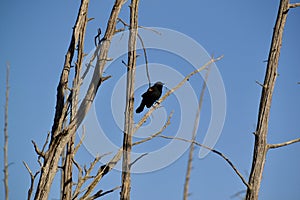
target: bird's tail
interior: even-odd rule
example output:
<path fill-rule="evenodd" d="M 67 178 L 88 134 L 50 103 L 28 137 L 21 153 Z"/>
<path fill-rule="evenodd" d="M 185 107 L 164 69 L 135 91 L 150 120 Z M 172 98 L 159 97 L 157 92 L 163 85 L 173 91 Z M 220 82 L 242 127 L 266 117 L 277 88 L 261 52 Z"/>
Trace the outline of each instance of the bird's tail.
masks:
<path fill-rule="evenodd" d="M 136 109 L 136 113 L 139 113 L 143 111 L 145 104 L 142 102 L 138 108 Z"/>

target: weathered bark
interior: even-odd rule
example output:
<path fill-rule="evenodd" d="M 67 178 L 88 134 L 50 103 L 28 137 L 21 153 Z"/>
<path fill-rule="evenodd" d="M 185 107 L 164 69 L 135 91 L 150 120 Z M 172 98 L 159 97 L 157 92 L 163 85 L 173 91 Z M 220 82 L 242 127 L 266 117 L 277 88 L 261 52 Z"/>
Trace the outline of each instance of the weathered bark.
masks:
<path fill-rule="evenodd" d="M 8 172 L 8 112 L 9 94 L 9 78 L 10 66 L 11 65 L 7 64 L 6 77 L 6 89 L 5 100 L 5 104 L 4 123 L 4 146 L 3 150 L 4 156 L 4 170 L 3 168 L 4 176 L 4 182 L 5 196 L 5 200 L 8 200 L 9 198 L 9 192 L 8 177 L 9 173 Z"/>
<path fill-rule="evenodd" d="M 107 60 L 107 54 L 110 46 L 110 42 L 112 37 L 115 32 L 115 27 L 119 12 L 123 4 L 123 0 L 116 0 L 109 19 L 104 37 L 101 44 L 97 48 L 95 54 L 97 58 L 97 62 L 95 68 L 92 79 L 89 86 L 88 90 L 74 118 L 68 126 L 63 129 L 61 128 L 68 109 L 68 102 L 65 103 L 63 107 L 63 111 L 59 119 L 58 128 L 52 131 L 52 137 L 51 141 L 49 145 L 49 149 L 45 153 L 44 158 L 44 162 L 41 170 L 41 174 L 38 185 L 35 195 L 35 199 L 47 199 L 49 194 L 50 188 L 57 170 L 58 164 L 61 154 L 67 143 L 76 132 L 77 127 L 79 127 L 90 108 L 97 93 L 99 87 L 103 81 L 108 79 L 102 76 L 103 71 Z M 74 29 L 72 38 L 75 38 L 75 44 L 78 44 L 78 39 L 84 28 L 87 21 L 87 13 L 89 1 L 87 0 L 82 0 L 77 20 Z M 57 103 L 61 103 L 61 98 Z"/>
<path fill-rule="evenodd" d="M 249 188 L 247 189 L 246 200 L 257 200 L 261 183 L 263 171 L 265 163 L 266 156 L 268 149 L 267 138 L 269 117 L 270 115 L 270 109 L 272 100 L 272 96 L 277 75 L 278 62 L 279 58 L 282 41 L 282 37 L 287 15 L 289 8 L 289 0 L 281 0 L 278 12 L 276 23 L 273 32 L 272 42 L 269 54 L 268 61 L 264 83 L 263 85 L 260 103 L 259 110 L 257 127 L 256 127 L 254 148 L 253 157 L 252 167 L 251 172 L 249 179 Z"/>
<path fill-rule="evenodd" d="M 77 47 L 78 52 L 77 56 L 77 60 L 75 66 L 75 76 L 73 81 L 73 85 L 71 95 L 71 106 L 70 121 L 74 120 L 75 115 L 77 114 L 78 106 L 78 97 L 80 88 L 81 80 L 81 76 L 80 74 L 84 57 L 84 51 L 83 53 L 84 45 L 84 41 L 87 23 L 84 23 L 83 28 L 79 35 L 79 39 Z M 73 171 L 73 164 L 75 145 L 74 146 L 75 140 L 75 134 L 73 134 L 71 138 L 66 147 L 66 156 L 63 171 L 64 171 L 63 175 L 63 189 L 62 191 L 63 199 L 67 200 L 71 200 L 72 196 L 72 189 L 73 181 L 72 177 Z M 85 21 L 86 22 L 87 22 L 87 15 Z"/>
<path fill-rule="evenodd" d="M 131 181 L 130 168 L 131 157 L 132 139 L 134 120 L 133 121 L 134 107 L 134 84 L 135 80 L 136 60 L 136 43 L 138 28 L 138 6 L 139 0 L 132 0 L 130 8 L 130 29 L 128 45 L 128 53 L 127 76 L 126 97 L 125 120 L 124 129 L 123 148 L 123 152 L 122 175 L 122 183 L 120 200 L 129 200 L 130 198 Z"/>
<path fill-rule="evenodd" d="M 65 118 L 66 117 L 69 103 L 65 101 L 65 92 L 67 88 L 69 76 L 69 72 L 71 67 L 71 62 L 72 62 L 74 53 L 79 41 L 80 35 L 84 35 L 85 28 L 87 21 L 87 15 L 89 0 L 82 0 L 79 11 L 77 19 L 75 25 L 73 29 L 73 33 L 69 48 L 65 58 L 65 63 L 61 75 L 59 84 L 57 88 L 57 98 L 55 116 L 51 134 L 51 140 L 49 145 L 49 149 L 45 153 L 44 158 L 44 162 L 42 167 L 39 182 L 36 191 L 35 195 L 35 199 L 48 199 L 48 197 L 53 180 L 57 171 L 58 164 L 61 154 L 63 150 L 71 136 L 75 133 L 75 125 L 70 130 L 61 132 Z"/>

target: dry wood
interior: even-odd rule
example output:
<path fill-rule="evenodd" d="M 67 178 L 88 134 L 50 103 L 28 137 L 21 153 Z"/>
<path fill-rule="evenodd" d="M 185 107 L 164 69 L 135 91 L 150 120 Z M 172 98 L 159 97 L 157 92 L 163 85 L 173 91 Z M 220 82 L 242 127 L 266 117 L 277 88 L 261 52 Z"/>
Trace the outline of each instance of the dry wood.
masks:
<path fill-rule="evenodd" d="M 77 48 L 77 60 L 75 66 L 75 76 L 73 80 L 73 84 L 71 92 L 71 104 L 70 121 L 72 121 L 77 113 L 78 107 L 78 98 L 81 82 L 81 78 L 80 74 L 82 66 L 84 55 L 83 48 L 84 50 L 84 41 L 87 23 L 84 23 L 83 26 L 82 30 L 79 34 L 79 38 Z M 65 200 L 71 200 L 72 196 L 72 190 L 73 180 L 72 176 L 73 170 L 73 162 L 75 154 L 75 134 L 73 134 L 70 140 L 66 146 L 66 149 L 65 162 L 63 166 L 63 172 L 62 181 L 63 185 L 62 192 L 62 198 Z M 85 22 L 87 22 L 87 19 L 85 19 Z"/>
<path fill-rule="evenodd" d="M 87 21 L 88 20 L 87 15 L 89 0 L 82 0 L 75 25 L 73 31 L 71 42 L 65 58 L 65 63 L 62 71 L 60 80 L 59 84 L 57 88 L 57 98 L 55 116 L 51 134 L 51 140 L 49 145 L 49 149 L 45 153 L 44 160 L 39 181 L 34 198 L 37 200 L 48 199 L 49 192 L 58 167 L 58 163 L 62 152 L 65 147 L 67 142 L 70 141 L 71 137 L 75 134 L 76 126 L 73 126 L 70 130 L 61 132 L 63 127 L 64 122 L 68 112 L 70 97 L 65 103 L 65 94 L 67 87 L 71 65 L 76 48 L 82 38 L 80 38 L 84 33 Z M 68 196 L 70 195 L 70 191 L 68 189 Z M 68 177 L 70 174 L 72 172 L 68 172 Z M 70 188 L 69 184 L 67 188 Z M 72 95 L 70 93 L 69 97 Z"/>
<path fill-rule="evenodd" d="M 284 27 L 286 20 L 289 7 L 289 0 L 281 0 L 278 12 L 276 23 L 274 28 L 273 33 L 272 41 L 269 53 L 268 62 L 265 77 L 264 84 L 263 84 L 261 97 L 259 109 L 258 120 L 257 126 L 255 134 L 255 140 L 253 156 L 252 167 L 250 175 L 248 184 L 250 185 L 247 190 L 246 196 L 246 200 L 257 200 L 261 183 L 262 177 L 268 146 L 267 141 L 268 125 L 270 113 L 270 109 L 272 100 L 272 96 L 277 75 L 278 62 L 282 43 L 282 38 Z"/>
<path fill-rule="evenodd" d="M 128 52 L 127 75 L 126 96 L 125 119 L 124 129 L 123 144 L 123 151 L 122 174 L 122 182 L 120 198 L 122 200 L 130 200 L 131 179 L 130 168 L 131 159 L 132 139 L 134 122 L 133 118 L 134 112 L 134 89 L 136 65 L 136 43 L 138 28 L 138 8 L 139 0 L 132 0 L 130 7 L 130 22 L 128 46 Z"/>

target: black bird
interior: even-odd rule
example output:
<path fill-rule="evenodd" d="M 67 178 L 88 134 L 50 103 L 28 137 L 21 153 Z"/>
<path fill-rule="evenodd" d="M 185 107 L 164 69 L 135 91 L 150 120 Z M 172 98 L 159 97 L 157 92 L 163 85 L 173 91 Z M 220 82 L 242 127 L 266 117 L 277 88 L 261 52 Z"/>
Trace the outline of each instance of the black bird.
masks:
<path fill-rule="evenodd" d="M 145 106 L 148 108 L 150 108 L 154 103 L 155 102 L 159 99 L 162 93 L 163 82 L 156 82 L 152 87 L 148 88 L 148 90 L 141 96 L 143 97 L 142 101 L 140 105 L 136 110 L 136 113 L 138 113 L 142 112 Z"/>

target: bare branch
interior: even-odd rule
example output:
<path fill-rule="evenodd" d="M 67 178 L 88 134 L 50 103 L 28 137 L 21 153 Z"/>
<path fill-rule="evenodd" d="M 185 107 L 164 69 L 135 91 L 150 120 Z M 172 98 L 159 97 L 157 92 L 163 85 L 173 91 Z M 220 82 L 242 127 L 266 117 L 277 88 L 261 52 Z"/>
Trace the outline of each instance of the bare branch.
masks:
<path fill-rule="evenodd" d="M 156 137 L 164 131 L 170 124 L 170 120 L 173 115 L 174 111 L 172 111 L 169 116 L 166 123 L 164 125 L 158 132 L 144 139 L 133 143 L 132 146 L 134 146 L 148 141 Z"/>
<path fill-rule="evenodd" d="M 50 132 L 48 131 L 47 135 L 46 140 L 42 148 L 41 152 L 44 152 L 47 145 L 49 141 L 50 136 Z"/>
<path fill-rule="evenodd" d="M 84 169 L 84 174 L 83 171 L 79 164 L 73 160 L 74 163 L 78 170 L 78 181 L 76 185 L 76 187 L 73 193 L 72 198 L 72 199 L 76 199 L 81 192 L 80 191 L 83 185 L 88 179 L 93 178 L 90 175 L 92 170 L 93 170 L 96 164 L 105 156 L 111 154 L 109 153 L 99 156 L 95 157 L 95 158 L 90 164 L 89 168 L 87 170 L 85 166 Z"/>
<path fill-rule="evenodd" d="M 255 82 L 263 88 L 265 88 L 265 86 L 258 81 Z"/>
<path fill-rule="evenodd" d="M 195 70 L 188 75 L 180 82 L 173 88 L 166 92 L 164 96 L 160 98 L 157 102 L 158 105 L 162 102 L 169 96 L 173 93 L 178 89 L 194 75 L 199 72 L 205 69 L 210 65 L 215 62 L 223 58 L 223 56 L 221 56 L 217 58 L 212 58 L 205 64 L 199 68 Z M 137 124 L 135 127 L 133 132 L 136 132 L 148 118 L 157 107 L 158 106 L 152 106 L 148 111 Z"/>
<path fill-rule="evenodd" d="M 6 200 L 10 199 L 9 198 L 9 192 L 8 175 L 9 175 L 8 170 L 8 131 L 8 112 L 9 94 L 9 81 L 10 65 L 11 64 L 7 63 L 6 76 L 6 91 L 5 96 L 6 96 L 5 100 L 5 104 L 4 123 L 4 146 L 3 150 L 4 156 L 4 178 L 5 199 Z"/>
<path fill-rule="evenodd" d="M 144 153 L 137 158 L 131 163 L 130 162 L 129 168 L 133 167 L 131 166 L 133 165 L 139 160 L 143 157 L 147 155 L 148 155 L 148 153 Z"/>
<path fill-rule="evenodd" d="M 91 193 L 96 186 L 97 184 L 103 176 L 107 174 L 117 163 L 121 158 L 123 150 L 121 147 L 119 150 L 113 158 L 106 164 L 101 166 L 98 170 L 96 175 L 93 180 L 89 185 L 86 191 L 82 197 L 81 196 L 80 200 L 85 200 Z"/>
<path fill-rule="evenodd" d="M 74 149 L 74 153 L 73 151 L 74 155 L 75 155 L 82 144 L 85 136 L 85 126 L 82 126 L 83 131 L 82 129 L 82 135 L 79 142 Z"/>
<path fill-rule="evenodd" d="M 168 136 L 162 135 L 158 136 L 167 139 L 173 139 L 180 140 L 186 142 L 193 143 L 198 146 L 202 147 L 218 155 L 224 159 L 230 166 L 235 172 L 247 188 L 249 188 L 250 187 L 246 180 L 245 179 L 232 162 L 222 153 L 221 152 L 204 145 L 199 143 L 195 141 L 189 140 L 182 138 Z"/>
<path fill-rule="evenodd" d="M 104 176 L 116 165 L 121 158 L 122 156 L 123 148 L 120 148 L 113 158 L 106 164 L 100 167 L 96 175 L 93 180 L 88 187 L 88 188 L 85 193 L 79 200 L 83 200 L 88 197 L 101 179 Z M 211 64 L 221 59 L 224 56 L 221 56 L 216 59 L 212 59 L 208 62 L 198 69 L 191 73 L 186 77 L 176 86 L 159 100 L 160 103 L 164 100 L 176 90 L 183 85 L 183 83 L 187 81 L 191 76 L 204 69 Z M 133 135 L 136 131 L 144 122 L 151 114 L 156 108 L 157 107 L 152 107 L 146 114 L 138 123 L 134 129 Z"/>
<path fill-rule="evenodd" d="M 46 155 L 40 150 L 39 149 L 36 143 L 32 140 L 33 141 L 31 141 L 34 146 L 35 151 L 39 156 L 43 157 Z"/>
<path fill-rule="evenodd" d="M 126 96 L 125 117 L 124 128 L 123 145 L 123 149 L 122 172 L 122 184 L 120 196 L 120 200 L 130 200 L 131 180 L 130 165 L 131 159 L 132 139 L 134 124 L 134 118 L 133 120 L 134 112 L 134 89 L 136 65 L 136 47 L 138 28 L 138 10 L 139 0 L 131 0 L 130 11 L 130 23 L 128 45 L 128 61 L 126 91 Z"/>
<path fill-rule="evenodd" d="M 120 189 L 121 187 L 122 186 L 118 186 L 110 190 L 103 192 L 103 190 L 100 190 L 92 196 L 86 199 L 89 200 L 93 200 L 105 195 L 113 192 L 116 190 Z"/>
<path fill-rule="evenodd" d="M 251 170 L 248 183 L 250 186 L 249 188 L 248 186 L 245 200 L 253 200 L 258 199 L 259 192 L 263 174 L 268 148 L 267 139 L 269 123 L 271 105 L 276 79 L 278 75 L 278 66 L 281 48 L 284 29 L 288 13 L 289 5 L 289 0 L 281 0 L 279 5 L 277 17 L 275 25 L 273 31 L 272 40 L 269 52 L 268 59 L 262 91 L 261 94 L 260 101 L 259 110 L 255 135 L 254 148 L 253 153 Z"/>
<path fill-rule="evenodd" d="M 276 144 L 268 144 L 268 149 L 273 149 L 289 145 L 299 142 L 300 142 L 300 138 L 299 138 L 285 142 Z"/>
<path fill-rule="evenodd" d="M 289 4 L 289 8 L 293 8 L 300 7 L 300 3 L 291 3 L 293 4 Z"/>
<path fill-rule="evenodd" d="M 158 35 L 162 35 L 160 32 L 154 29 L 148 27 L 140 26 L 139 24 L 138 28 L 143 28 L 141 29 L 149 30 L 157 34 Z M 120 18 L 118 18 L 118 22 L 121 22 L 124 26 L 125 27 L 129 27 L 129 26 L 125 21 Z M 124 28 L 119 31 L 118 32 L 124 31 L 126 29 Z"/>
<path fill-rule="evenodd" d="M 38 170 L 34 175 L 31 170 L 25 161 L 23 161 L 23 163 L 27 170 L 30 176 L 31 182 L 30 187 L 28 191 L 27 200 L 30 200 L 31 198 L 32 193 L 34 188 L 34 182 L 36 177 L 40 172 L 40 170 Z"/>
<path fill-rule="evenodd" d="M 57 88 L 57 99 L 54 123 L 53 122 L 51 140 L 43 164 L 43 169 L 39 181 L 35 195 L 35 199 L 44 200 L 48 199 L 49 192 L 57 171 L 59 161 L 63 150 L 81 124 L 90 108 L 97 93 L 99 87 L 103 80 L 101 79 L 106 61 L 108 52 L 110 47 L 110 43 L 115 30 L 116 20 L 125 0 L 115 0 L 107 25 L 106 31 L 101 45 L 98 45 L 94 54 L 97 59 L 92 79 L 89 85 L 88 90 L 79 107 L 78 111 L 71 122 L 63 128 L 61 120 L 64 116 L 63 115 L 62 108 L 66 107 L 64 99 L 65 91 L 66 84 L 67 86 L 70 67 L 70 63 L 72 62 L 76 47 L 79 43 L 79 39 L 84 40 L 84 33 L 87 20 L 87 16 L 89 0 L 82 0 L 78 13 L 76 22 L 73 31 L 69 49 L 68 49 L 59 84 Z"/>
<path fill-rule="evenodd" d="M 148 79 L 149 87 L 151 87 L 151 83 L 149 71 L 148 61 L 146 49 L 144 45 L 144 43 L 142 38 L 138 33 L 137 35 L 141 43 L 143 50 L 145 60 L 146 70 L 147 77 Z"/>
<path fill-rule="evenodd" d="M 192 135 L 192 141 L 195 141 L 199 124 L 200 120 L 200 115 L 202 107 L 203 101 L 204 96 L 206 88 L 206 82 L 207 82 L 210 70 L 210 68 L 206 69 L 208 70 L 205 76 L 205 77 L 201 91 L 198 104 L 197 113 L 196 113 L 194 125 Z M 185 181 L 184 186 L 183 199 L 186 200 L 188 199 L 188 194 L 190 178 L 192 167 L 192 163 L 194 151 L 194 143 L 191 143 L 190 145 L 188 162 L 187 167 Z"/>

